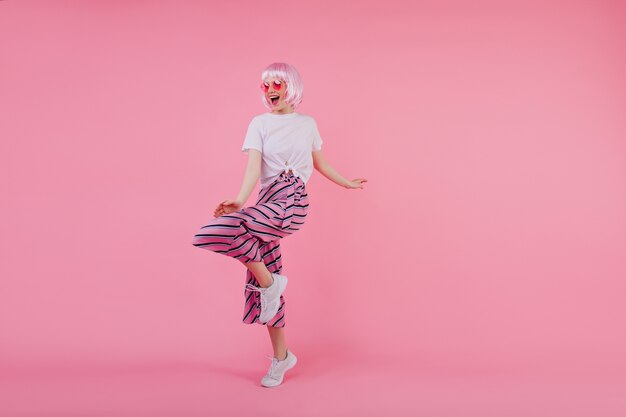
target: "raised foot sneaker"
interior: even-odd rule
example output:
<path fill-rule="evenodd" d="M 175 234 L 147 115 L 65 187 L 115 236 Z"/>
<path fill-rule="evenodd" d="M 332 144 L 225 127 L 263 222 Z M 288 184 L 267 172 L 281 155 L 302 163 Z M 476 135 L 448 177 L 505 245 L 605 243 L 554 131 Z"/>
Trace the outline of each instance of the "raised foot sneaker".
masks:
<path fill-rule="evenodd" d="M 273 283 L 268 287 L 258 287 L 248 283 L 247 286 L 251 291 L 256 291 L 260 293 L 261 306 L 261 310 L 259 318 L 261 322 L 266 323 L 276 315 L 280 306 L 280 297 L 287 285 L 288 280 L 286 276 L 276 273 L 272 273 Z"/>
<path fill-rule="evenodd" d="M 297 357 L 289 350 L 287 350 L 287 357 L 283 360 L 279 360 L 275 357 L 266 356 L 273 361 L 272 362 L 268 371 L 266 375 L 261 379 L 261 385 L 268 387 L 273 387 L 277 386 L 281 384 L 283 380 L 285 372 L 293 367 L 297 362 Z"/>

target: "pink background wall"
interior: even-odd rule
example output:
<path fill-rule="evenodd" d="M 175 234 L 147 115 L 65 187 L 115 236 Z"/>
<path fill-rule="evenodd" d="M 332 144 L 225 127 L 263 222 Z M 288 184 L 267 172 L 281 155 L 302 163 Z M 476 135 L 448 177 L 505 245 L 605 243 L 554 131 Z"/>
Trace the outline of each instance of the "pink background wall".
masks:
<path fill-rule="evenodd" d="M 1 1 L 0 10 L 0 112 L 2 208 L 0 242 L 0 366 L 7 372 L 99 363 L 189 362 L 240 354 L 256 365 L 271 350 L 264 327 L 241 324 L 245 270 L 238 262 L 191 246 L 192 235 L 211 217 L 217 202 L 237 196 L 247 158 L 240 148 L 250 117 L 266 111 L 259 98 L 259 72 L 272 61 L 287 61 L 298 68 L 305 82 L 304 100 L 298 111 L 316 117 L 328 161 L 347 178 L 367 177 L 364 190 L 345 190 L 315 172 L 307 185 L 312 203 L 304 229 L 283 241 L 285 273 L 288 277 L 286 330 L 289 345 L 317 367 L 355 357 L 412 371 L 440 366 L 458 370 L 518 370 L 625 379 L 626 371 L 624 324 L 626 281 L 626 48 L 626 22 L 623 4 L 615 1 L 530 2 L 464 1 L 314 1 L 294 2 Z"/>

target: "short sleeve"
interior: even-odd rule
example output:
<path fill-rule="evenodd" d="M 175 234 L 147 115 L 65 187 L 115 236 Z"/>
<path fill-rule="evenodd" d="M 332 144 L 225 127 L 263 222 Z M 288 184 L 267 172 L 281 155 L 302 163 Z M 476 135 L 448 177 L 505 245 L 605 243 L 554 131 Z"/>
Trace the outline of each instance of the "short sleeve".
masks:
<path fill-rule="evenodd" d="M 318 130 L 315 120 L 313 120 L 313 151 L 317 151 L 322 149 L 321 148 L 323 141 Z"/>
<path fill-rule="evenodd" d="M 256 149 L 263 152 L 263 146 L 261 126 L 260 122 L 257 118 L 253 118 L 249 124 L 242 148 L 242 152 L 246 152 L 250 149 Z"/>

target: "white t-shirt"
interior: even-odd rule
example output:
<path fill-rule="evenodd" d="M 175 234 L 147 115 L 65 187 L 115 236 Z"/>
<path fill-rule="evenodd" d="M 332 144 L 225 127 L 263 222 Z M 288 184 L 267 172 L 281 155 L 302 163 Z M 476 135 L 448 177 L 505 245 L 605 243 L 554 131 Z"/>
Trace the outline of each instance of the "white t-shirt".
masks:
<path fill-rule="evenodd" d="M 315 119 L 311 116 L 295 112 L 284 114 L 273 114 L 268 112 L 254 116 L 249 125 L 242 147 L 242 152 L 246 152 L 250 149 L 257 149 L 262 152 L 261 187 L 267 186 L 284 171 L 292 170 L 294 174 L 302 179 L 304 183 L 308 182 L 313 170 L 312 150 L 320 150 L 323 142 L 318 131 Z"/>

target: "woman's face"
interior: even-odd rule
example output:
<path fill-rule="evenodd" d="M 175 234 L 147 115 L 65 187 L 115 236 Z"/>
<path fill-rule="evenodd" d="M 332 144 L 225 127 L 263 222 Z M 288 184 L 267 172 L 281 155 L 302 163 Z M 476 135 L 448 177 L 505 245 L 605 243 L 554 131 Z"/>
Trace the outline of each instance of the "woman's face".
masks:
<path fill-rule="evenodd" d="M 270 104 L 272 109 L 272 113 L 288 113 L 293 111 L 293 107 L 285 102 L 286 91 L 287 87 L 286 81 L 278 78 L 271 77 L 263 81 L 261 86 L 267 99 Z"/>

